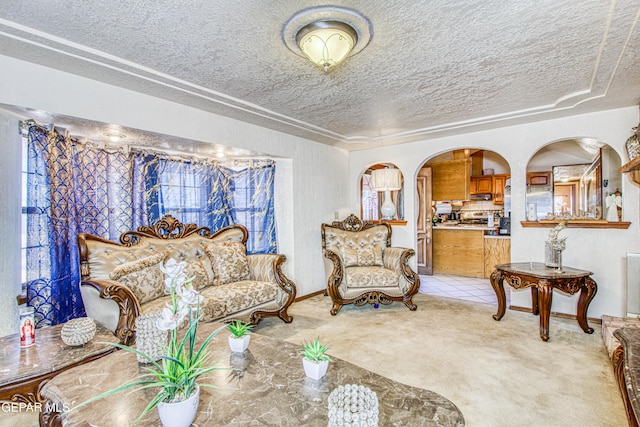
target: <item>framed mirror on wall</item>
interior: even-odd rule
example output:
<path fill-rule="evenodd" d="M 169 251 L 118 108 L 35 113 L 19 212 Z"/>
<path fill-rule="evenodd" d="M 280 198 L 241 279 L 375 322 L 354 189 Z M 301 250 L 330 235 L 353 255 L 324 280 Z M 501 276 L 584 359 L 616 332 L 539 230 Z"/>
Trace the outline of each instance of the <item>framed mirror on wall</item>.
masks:
<path fill-rule="evenodd" d="M 622 221 L 622 175 L 619 171 L 621 164 L 621 158 L 613 148 L 592 138 L 580 138 L 554 142 L 540 149 L 531 159 L 527 167 L 527 211 L 524 216 L 529 220 L 522 223 L 525 227 L 547 226 L 549 222 L 568 220 L 571 226 L 580 227 L 627 228 L 630 223 Z M 551 178 L 542 185 L 531 180 L 547 176 Z M 539 207 L 537 215 L 529 215 L 530 204 Z M 542 196 L 546 197 L 549 201 L 540 201 Z"/>

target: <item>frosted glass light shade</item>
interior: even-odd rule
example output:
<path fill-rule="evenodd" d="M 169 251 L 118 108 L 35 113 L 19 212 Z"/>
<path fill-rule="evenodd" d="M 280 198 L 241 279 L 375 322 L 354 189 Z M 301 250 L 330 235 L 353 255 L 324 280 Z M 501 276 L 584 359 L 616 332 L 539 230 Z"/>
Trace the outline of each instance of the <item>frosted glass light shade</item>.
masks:
<path fill-rule="evenodd" d="M 357 35 L 354 29 L 347 24 L 337 21 L 317 21 L 303 27 L 296 36 L 296 40 L 301 50 L 310 61 L 328 72 L 330 68 L 334 67 L 344 60 L 349 54 L 357 41 Z"/>
<path fill-rule="evenodd" d="M 372 188 L 377 191 L 400 190 L 401 188 L 401 178 L 399 169 L 391 168 L 385 169 L 377 169 L 372 171 Z"/>

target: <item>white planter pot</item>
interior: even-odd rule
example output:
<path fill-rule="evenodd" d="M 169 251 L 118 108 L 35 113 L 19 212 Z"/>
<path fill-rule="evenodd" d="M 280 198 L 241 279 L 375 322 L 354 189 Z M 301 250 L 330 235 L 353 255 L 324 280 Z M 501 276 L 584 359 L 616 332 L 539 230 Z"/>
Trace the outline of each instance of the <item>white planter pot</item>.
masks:
<path fill-rule="evenodd" d="M 305 373 L 308 377 L 313 379 L 318 380 L 323 377 L 326 373 L 328 368 L 328 361 L 315 362 L 305 358 L 302 359 Z"/>
<path fill-rule="evenodd" d="M 248 347 L 250 342 L 250 335 L 246 335 L 242 337 L 237 338 L 232 335 L 228 337 L 229 344 L 232 352 L 237 353 L 241 353 L 245 351 Z"/>
<path fill-rule="evenodd" d="M 160 420 L 163 426 L 164 427 L 190 427 L 196 416 L 199 403 L 199 385 L 196 385 L 195 390 L 189 398 L 181 402 L 171 403 L 160 402 L 157 407 Z"/>

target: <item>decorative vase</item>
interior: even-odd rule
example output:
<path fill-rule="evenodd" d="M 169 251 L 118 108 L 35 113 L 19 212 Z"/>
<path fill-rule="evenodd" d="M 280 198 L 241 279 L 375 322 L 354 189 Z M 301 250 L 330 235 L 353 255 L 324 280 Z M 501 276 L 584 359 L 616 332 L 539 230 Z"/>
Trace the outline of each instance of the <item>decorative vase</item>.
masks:
<path fill-rule="evenodd" d="M 159 417 L 163 427 L 190 427 L 196 416 L 199 403 L 199 385 L 196 384 L 195 390 L 189 398 L 180 402 L 173 403 L 159 402 L 157 406 Z"/>
<path fill-rule="evenodd" d="M 136 329 L 136 348 L 141 352 L 149 356 L 155 360 L 159 360 L 161 355 L 165 355 L 169 336 L 168 331 L 157 328 L 157 320 L 162 317 L 160 312 L 154 313 L 144 314 L 137 317 L 135 321 Z M 138 363 L 151 363 L 151 361 L 137 354 Z"/>
<path fill-rule="evenodd" d="M 636 157 L 640 156 L 640 139 L 638 133 L 638 127 L 632 128 L 633 134 L 626 140 L 625 147 L 630 161 L 634 160 Z"/>
<path fill-rule="evenodd" d="M 328 361 L 315 362 L 305 358 L 303 358 L 303 365 L 305 373 L 308 377 L 313 379 L 318 380 L 323 377 L 326 373 L 328 368 Z"/>
<path fill-rule="evenodd" d="M 377 394 L 365 386 L 348 384 L 343 386 L 339 386 L 330 393 L 328 400 L 328 427 L 353 427 L 357 426 L 368 427 L 378 427 L 379 409 Z"/>
<path fill-rule="evenodd" d="M 547 267 L 554 268 L 561 270 L 562 268 L 562 251 L 564 248 L 564 244 L 560 244 L 548 242 L 545 242 L 545 264 Z"/>
<path fill-rule="evenodd" d="M 250 341 L 250 335 L 245 335 L 241 337 L 237 338 L 232 335 L 228 337 L 229 344 L 232 352 L 237 353 L 242 353 L 248 348 Z"/>

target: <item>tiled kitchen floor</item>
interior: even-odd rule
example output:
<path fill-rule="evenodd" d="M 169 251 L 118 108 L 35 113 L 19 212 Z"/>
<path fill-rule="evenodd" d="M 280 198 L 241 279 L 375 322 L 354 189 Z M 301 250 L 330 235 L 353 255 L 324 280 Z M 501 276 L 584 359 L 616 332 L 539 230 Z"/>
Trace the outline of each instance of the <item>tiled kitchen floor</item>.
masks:
<path fill-rule="evenodd" d="M 437 274 L 432 276 L 420 275 L 421 285 L 419 291 L 421 293 L 475 302 L 497 304 L 497 298 L 488 278 L 487 279 Z M 507 306 L 509 306 L 510 294 L 509 286 L 505 286 L 505 290 L 507 302 Z"/>

